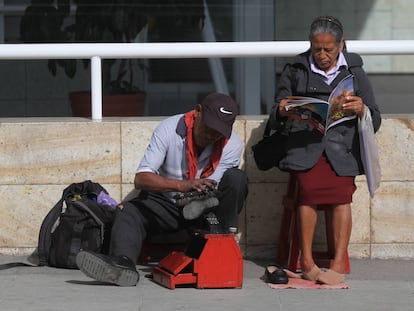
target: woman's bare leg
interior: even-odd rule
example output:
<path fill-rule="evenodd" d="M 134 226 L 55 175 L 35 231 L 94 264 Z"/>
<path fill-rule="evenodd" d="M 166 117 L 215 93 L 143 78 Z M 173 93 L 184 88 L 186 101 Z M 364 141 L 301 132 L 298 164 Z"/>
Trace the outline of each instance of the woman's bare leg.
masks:
<path fill-rule="evenodd" d="M 350 204 L 342 204 L 334 206 L 333 211 L 332 219 L 335 244 L 335 255 L 333 260 L 330 265 L 330 269 L 325 272 L 321 272 L 318 276 L 317 281 L 326 284 L 334 285 L 343 282 L 346 269 L 346 260 L 347 250 L 351 233 L 352 225 L 352 217 Z"/>
<path fill-rule="evenodd" d="M 352 227 L 352 217 L 351 208 L 350 204 L 341 204 L 334 207 L 332 219 L 333 223 L 333 228 L 335 244 L 335 256 L 330 266 L 330 269 L 342 274 L 346 273 L 346 259 L 349 241 L 350 239 Z"/>
<path fill-rule="evenodd" d="M 310 272 L 315 265 L 312 252 L 314 234 L 317 221 L 317 211 L 316 206 L 301 205 L 298 209 L 299 211 L 299 237 L 301 250 L 300 261 L 302 272 Z"/>

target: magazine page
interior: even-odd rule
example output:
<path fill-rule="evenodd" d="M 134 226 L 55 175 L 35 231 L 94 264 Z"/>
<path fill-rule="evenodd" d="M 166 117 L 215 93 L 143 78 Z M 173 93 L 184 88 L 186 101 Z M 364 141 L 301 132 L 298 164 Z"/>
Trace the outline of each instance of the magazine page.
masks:
<path fill-rule="evenodd" d="M 320 115 L 322 119 L 326 119 L 328 111 L 329 102 L 321 100 L 321 99 L 309 97 L 295 96 L 288 96 L 287 98 L 291 100 L 285 107 L 286 111 L 292 111 L 292 108 L 302 106 L 305 108 L 310 110 Z"/>
<path fill-rule="evenodd" d="M 341 108 L 345 100 L 345 96 L 354 94 L 354 90 L 353 75 L 349 75 L 342 79 L 330 94 L 328 101 L 324 101 L 318 98 L 297 96 L 286 97 L 291 100 L 284 108 L 289 112 L 289 117 L 295 119 L 311 124 L 316 129 L 320 132 L 325 135 L 327 130 L 334 125 L 344 121 L 356 118 L 355 113 L 349 114 L 345 113 Z"/>
<path fill-rule="evenodd" d="M 354 88 L 353 75 L 349 75 L 340 81 L 336 87 L 332 92 L 328 100 L 329 104 L 328 115 L 326 123 L 326 130 L 327 130 L 334 125 L 344 121 L 356 118 L 356 113 L 348 114 L 342 110 L 342 105 L 345 101 L 345 97 L 349 95 L 354 95 Z"/>
<path fill-rule="evenodd" d="M 326 119 L 327 119 L 329 103 L 318 98 L 295 96 L 291 96 L 287 97 L 291 100 L 285 107 L 289 114 L 289 118 L 296 119 L 310 124 L 317 130 L 323 134 L 325 134 L 326 124 Z"/>

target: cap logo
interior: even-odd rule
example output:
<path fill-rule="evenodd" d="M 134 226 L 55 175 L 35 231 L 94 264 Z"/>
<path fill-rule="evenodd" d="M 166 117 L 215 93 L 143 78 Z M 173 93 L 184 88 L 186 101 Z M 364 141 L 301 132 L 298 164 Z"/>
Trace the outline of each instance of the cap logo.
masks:
<path fill-rule="evenodd" d="M 234 114 L 230 111 L 225 110 L 225 108 L 224 107 L 220 107 L 219 110 L 221 113 L 228 114 Z"/>

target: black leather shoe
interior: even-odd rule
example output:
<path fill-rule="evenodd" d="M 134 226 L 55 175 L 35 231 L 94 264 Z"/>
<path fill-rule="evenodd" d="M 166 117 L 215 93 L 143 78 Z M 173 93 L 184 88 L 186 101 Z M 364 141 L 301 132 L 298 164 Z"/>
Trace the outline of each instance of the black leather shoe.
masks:
<path fill-rule="evenodd" d="M 265 274 L 266 282 L 274 284 L 287 284 L 288 282 L 288 278 L 287 274 L 283 269 L 273 265 L 269 265 L 271 266 L 267 266 L 265 270 Z"/>
<path fill-rule="evenodd" d="M 134 263 L 130 259 L 125 256 L 117 257 L 113 257 L 88 251 L 80 251 L 76 257 L 76 264 L 81 271 L 88 276 L 96 280 L 103 282 L 112 283 L 121 286 L 135 286 L 139 280 L 139 274 Z"/>

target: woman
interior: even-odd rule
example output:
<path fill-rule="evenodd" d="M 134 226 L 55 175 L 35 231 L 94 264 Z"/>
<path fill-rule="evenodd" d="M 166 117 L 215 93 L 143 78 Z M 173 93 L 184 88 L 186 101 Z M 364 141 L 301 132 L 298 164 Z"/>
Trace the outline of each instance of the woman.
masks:
<path fill-rule="evenodd" d="M 320 283 L 329 284 L 337 284 L 344 280 L 347 249 L 351 233 L 352 221 L 351 208 L 352 196 L 356 188 L 354 180 L 356 176 L 364 173 L 360 155 L 358 131 L 358 117 L 362 117 L 366 107 L 371 111 L 375 132 L 380 127 L 381 119 L 380 113 L 375 101 L 371 85 L 362 67 L 362 60 L 360 56 L 346 51 L 342 25 L 337 18 L 330 16 L 320 16 L 311 23 L 309 36 L 310 49 L 294 58 L 293 63 L 286 65 L 280 78 L 276 95 L 276 102 L 271 113 L 272 127 L 279 127 L 283 124 L 285 134 L 289 136 L 286 155 L 279 163 L 280 169 L 290 172 L 292 178 L 296 179 L 298 190 L 298 208 L 301 251 L 300 261 L 303 278 Z M 344 115 L 356 115 L 355 118 L 337 124 L 328 129 L 326 134 L 316 129 L 309 123 L 292 116 L 285 106 L 291 101 L 288 96 L 304 96 L 320 98 L 326 101 L 337 84 L 348 75 L 353 75 L 354 95 L 346 94 L 341 102 L 341 108 Z M 335 255 L 328 271 L 323 271 L 316 266 L 312 254 L 312 244 L 317 218 L 317 205 L 329 205 L 332 209 L 332 222 L 335 244 Z"/>

